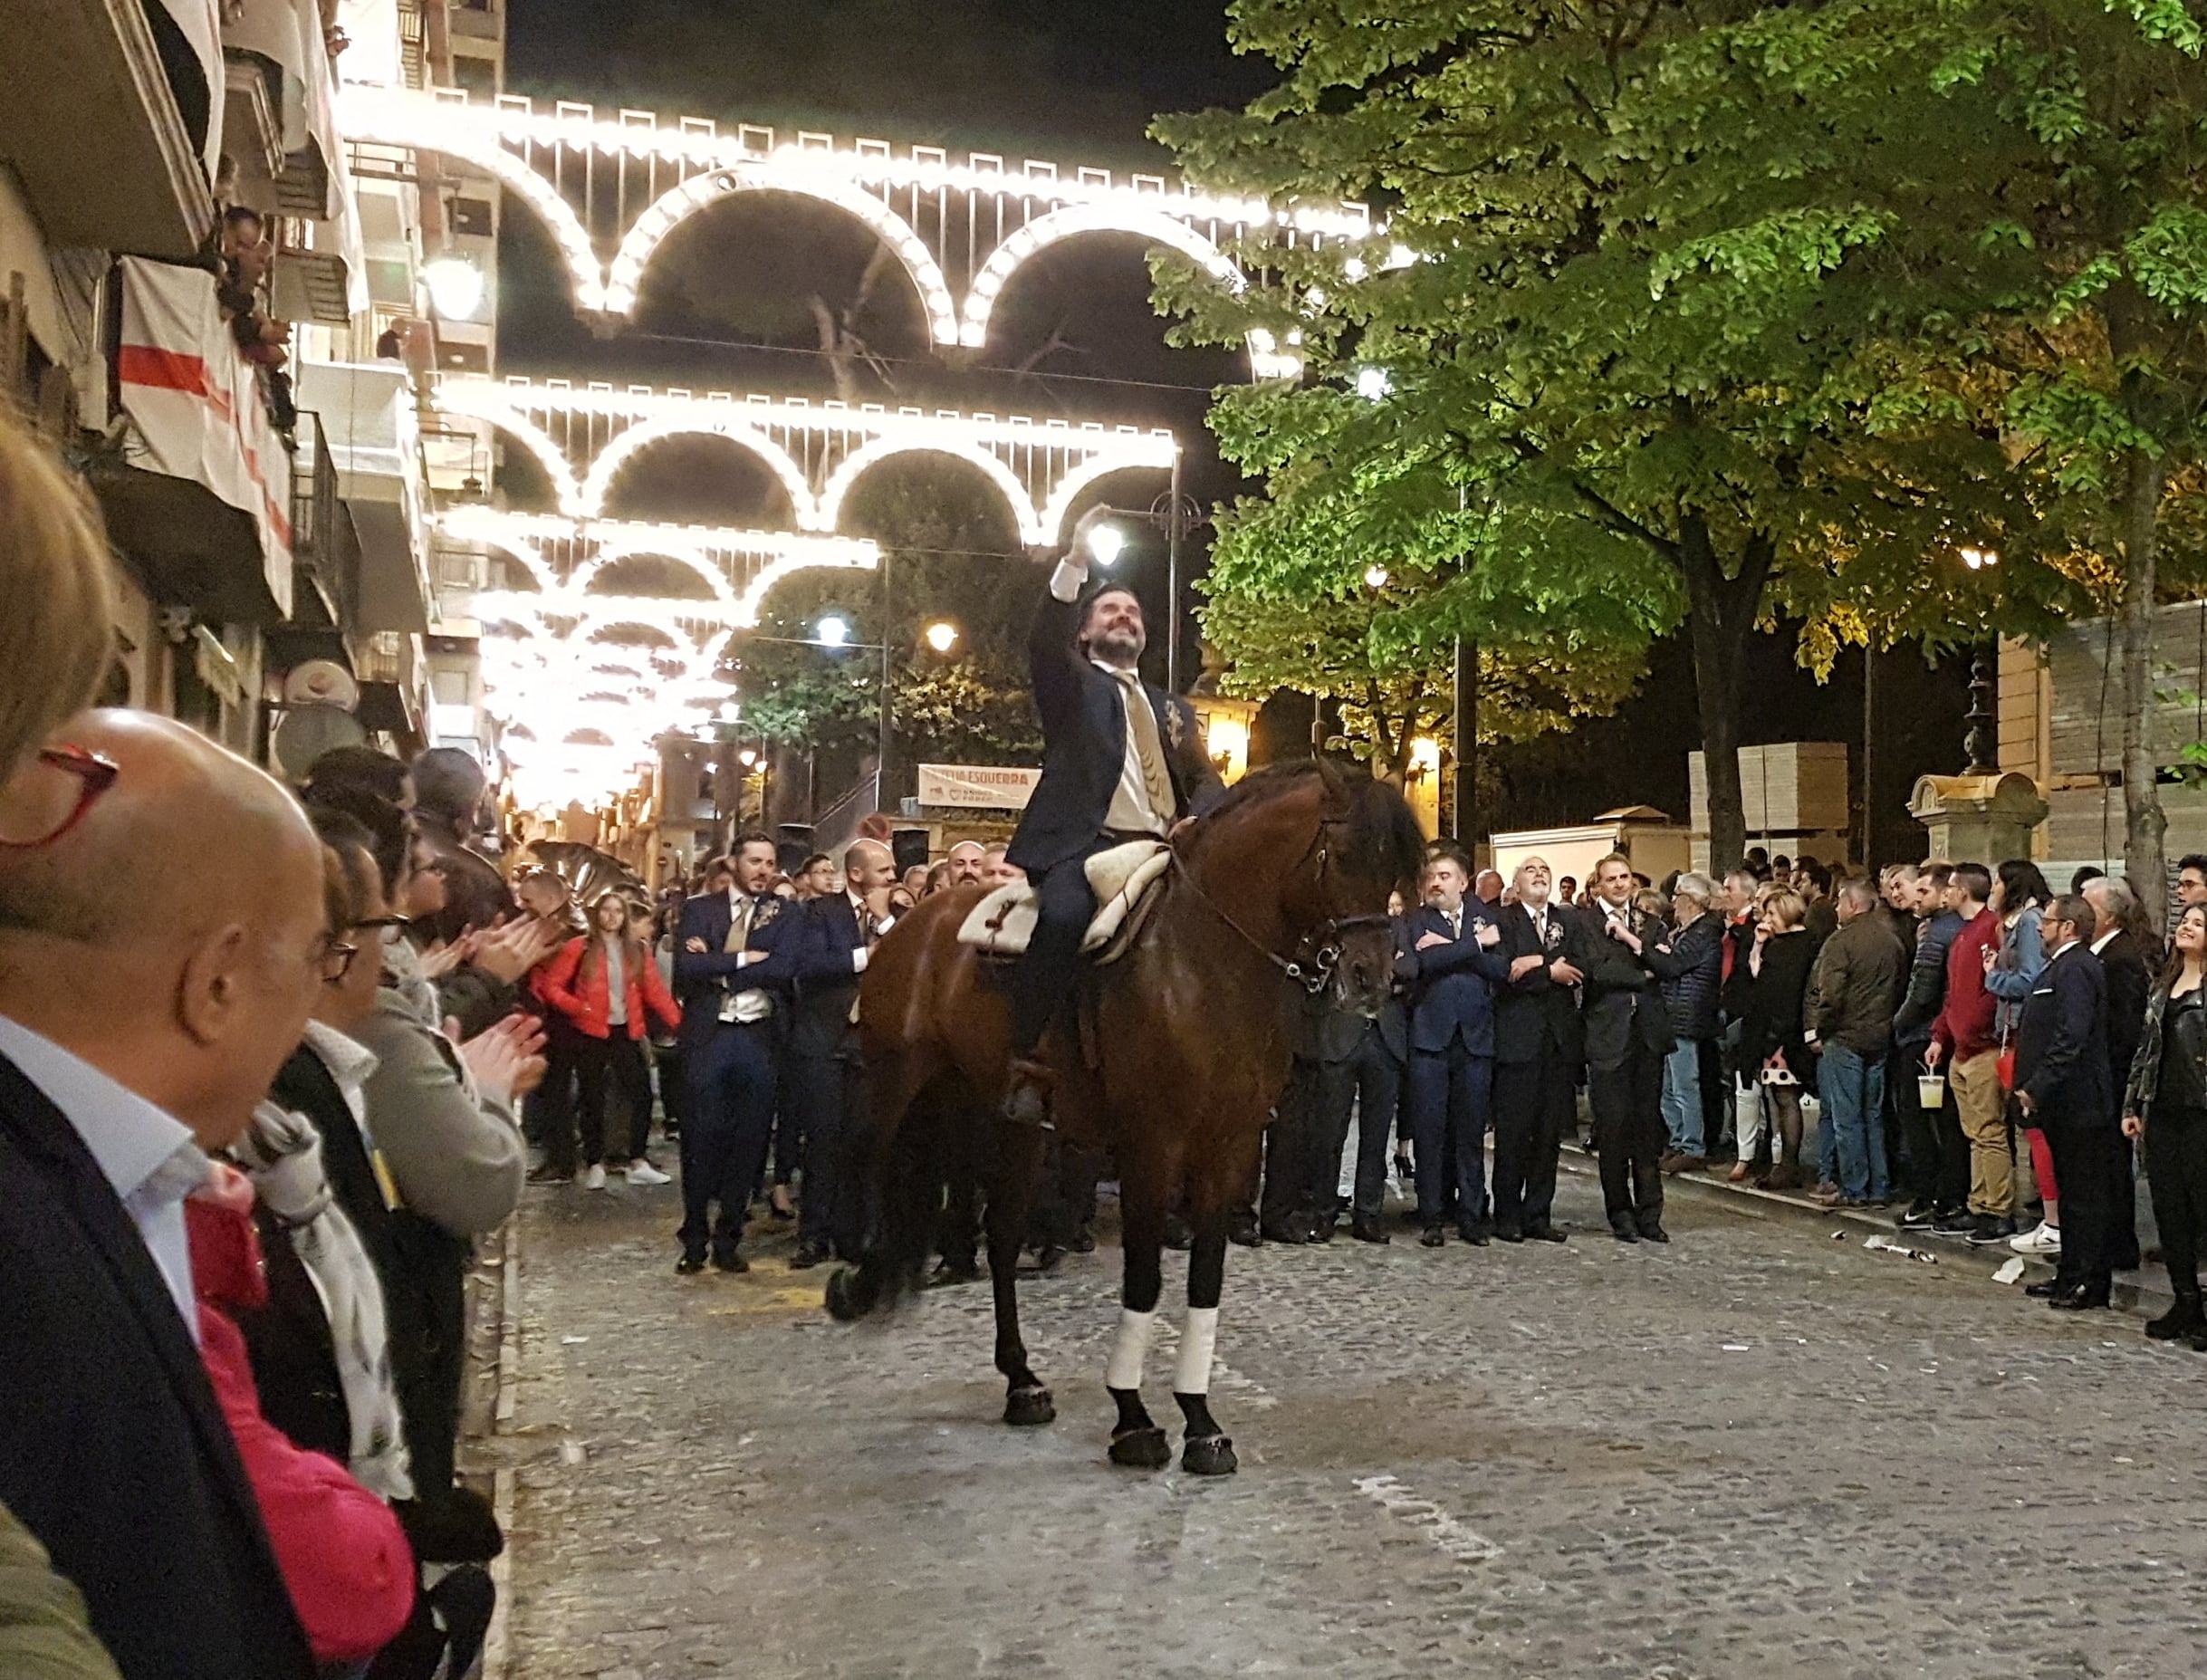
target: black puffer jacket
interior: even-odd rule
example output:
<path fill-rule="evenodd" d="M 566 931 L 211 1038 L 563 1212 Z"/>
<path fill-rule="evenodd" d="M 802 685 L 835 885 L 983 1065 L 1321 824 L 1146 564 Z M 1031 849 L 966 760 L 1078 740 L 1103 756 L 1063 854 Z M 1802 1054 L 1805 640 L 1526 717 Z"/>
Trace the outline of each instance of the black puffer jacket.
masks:
<path fill-rule="evenodd" d="M 1724 925 L 1718 913 L 1704 912 L 1673 936 L 1672 957 L 1682 966 L 1675 977 L 1664 979 L 1662 988 L 1674 1038 L 1684 1041 L 1703 1041 L 1718 1036 L 1718 1002 L 1722 984 Z"/>

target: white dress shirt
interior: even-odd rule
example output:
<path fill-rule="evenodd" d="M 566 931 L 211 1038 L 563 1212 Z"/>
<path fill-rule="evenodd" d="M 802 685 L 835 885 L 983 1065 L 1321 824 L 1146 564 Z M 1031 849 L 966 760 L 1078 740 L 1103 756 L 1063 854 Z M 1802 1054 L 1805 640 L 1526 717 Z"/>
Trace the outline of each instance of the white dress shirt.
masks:
<path fill-rule="evenodd" d="M 6 1017 L 0 1015 L 0 1051 L 62 1113 L 121 1203 L 163 1278 L 188 1331 L 197 1342 L 197 1317 L 183 1203 L 207 1181 L 210 1164 L 187 1128 L 173 1117 L 51 1041 Z"/>
<path fill-rule="evenodd" d="M 875 923 L 871 918 L 869 910 L 863 898 L 847 888 L 845 896 L 851 907 L 855 920 L 864 941 L 885 936 L 894 926 L 897 918 L 890 917 Z M 852 950 L 852 974 L 860 975 L 867 970 L 871 953 L 870 943 L 862 943 Z"/>
<path fill-rule="evenodd" d="M 766 989 L 755 987 L 738 990 L 737 982 L 732 977 L 718 1016 L 721 1021 L 752 1024 L 766 1019 L 773 1013 L 773 1000 Z M 758 907 L 752 897 L 735 887 L 728 889 L 733 928 L 743 926 L 746 942 Z M 738 946 L 738 972 L 753 957 L 765 961 L 765 954 L 745 952 Z"/>

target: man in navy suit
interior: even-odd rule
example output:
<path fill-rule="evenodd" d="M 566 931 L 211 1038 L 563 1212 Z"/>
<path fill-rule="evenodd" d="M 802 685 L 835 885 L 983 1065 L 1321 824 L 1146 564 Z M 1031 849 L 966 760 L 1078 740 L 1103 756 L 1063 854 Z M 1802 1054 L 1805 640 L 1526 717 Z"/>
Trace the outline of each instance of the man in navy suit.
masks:
<path fill-rule="evenodd" d="M 1186 702 L 1141 680 L 1137 669 L 1147 636 L 1139 600 L 1129 588 L 1108 584 L 1084 596 L 1092 533 L 1108 510 L 1097 507 L 1082 517 L 1038 608 L 1030 639 L 1031 675 L 1045 741 L 1042 773 L 1007 851 L 1008 863 L 1025 871 L 1038 891 L 1039 920 L 1011 994 L 1014 1074 L 1005 1113 L 1017 1123 L 1041 1126 L 1047 1118 L 1051 1071 L 1035 1060 L 1041 1038 L 1068 997 L 1078 974 L 1080 943 L 1098 907 L 1084 868 L 1089 857 L 1115 844 L 1143 838 L 1166 839 L 1215 802 L 1224 792 Z"/>
<path fill-rule="evenodd" d="M 1484 1247 L 1492 1232 L 1484 1184 L 1484 1136 L 1489 1118 L 1493 1064 L 1493 1003 L 1495 985 L 1508 980 L 1508 963 L 1499 953 L 1501 936 L 1492 907 L 1470 894 L 1471 862 L 1459 847 L 1444 841 L 1430 852 L 1422 884 L 1424 902 L 1407 919 L 1410 946 L 1400 969 L 1411 982 L 1407 1099 L 1415 1153 L 1418 1215 L 1424 1246 L 1441 1247 L 1452 1201 L 1462 1240 Z"/>
<path fill-rule="evenodd" d="M 769 889 L 777 868 L 775 842 L 761 831 L 738 835 L 732 856 L 733 883 L 724 892 L 702 894 L 685 902 L 676 941 L 675 986 L 684 1010 L 678 1040 L 690 1108 L 680 1138 L 685 1214 L 677 1271 L 686 1275 L 704 1269 L 709 1243 L 713 1264 L 725 1272 L 749 1270 L 739 1248 L 751 1192 L 763 1170 L 773 1118 L 777 1078 L 776 994 L 786 993 L 794 976 L 799 917 Z"/>
<path fill-rule="evenodd" d="M 1508 964 L 1508 978 L 1495 999 L 1494 1155 L 1495 1235 L 1503 1241 L 1565 1241 L 1551 1217 L 1560 1143 L 1573 1121 L 1577 1070 L 1583 1058 L 1576 988 L 1582 976 L 1567 957 L 1574 913 L 1551 902 L 1551 873 L 1544 859 L 1535 857 L 1521 862 L 1515 875 L 1516 902 L 1501 909 L 1501 955 Z"/>
<path fill-rule="evenodd" d="M 0 956 L 0 1498 L 82 1595 L 91 1627 L 126 1680 L 310 1680 L 316 1671 L 234 1441 L 200 1358 L 184 1200 L 208 1182 L 206 1153 L 235 1143 L 302 1030 L 331 960 L 320 843 L 293 800 L 267 776 L 179 725 L 142 713 L 98 712 L 72 729 L 80 754 L 33 767 L 1 791 Z"/>
<path fill-rule="evenodd" d="M 2054 1155 L 2055 1176 L 2059 1184 L 2062 1248 L 2049 1306 L 2065 1310 L 2108 1307 L 2120 1194 L 2128 1195 L 2127 1157 L 2119 1122 L 2108 1054 L 2105 973 L 2089 948 L 2097 928 L 2096 912 L 2082 894 L 2058 897 L 2042 917 L 2041 936 L 2049 956 L 2022 1009 L 2016 1031 L 2015 1097 L 2026 1121 L 2041 1128 Z"/>
<path fill-rule="evenodd" d="M 803 1140 L 802 1193 L 794 1270 L 813 1266 L 831 1253 L 856 1259 L 861 1219 L 843 1171 L 847 1141 L 861 1103 L 863 1064 L 856 1025 L 859 985 L 874 942 L 893 926 L 888 898 L 898 877 L 889 847 L 860 839 L 843 853 L 844 888 L 803 905 L 786 1067 Z"/>

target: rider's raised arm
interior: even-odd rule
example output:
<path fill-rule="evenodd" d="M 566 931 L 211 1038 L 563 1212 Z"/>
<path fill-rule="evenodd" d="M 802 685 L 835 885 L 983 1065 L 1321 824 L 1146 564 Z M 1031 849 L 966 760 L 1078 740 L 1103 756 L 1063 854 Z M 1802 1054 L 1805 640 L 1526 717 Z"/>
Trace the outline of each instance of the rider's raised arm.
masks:
<path fill-rule="evenodd" d="M 1047 737 L 1078 715 L 1080 695 L 1080 656 L 1077 648 L 1080 595 L 1088 581 L 1089 557 L 1088 536 L 1107 510 L 1099 507 L 1083 515 L 1054 566 L 1032 622 L 1030 639 L 1030 674 L 1035 703 Z"/>

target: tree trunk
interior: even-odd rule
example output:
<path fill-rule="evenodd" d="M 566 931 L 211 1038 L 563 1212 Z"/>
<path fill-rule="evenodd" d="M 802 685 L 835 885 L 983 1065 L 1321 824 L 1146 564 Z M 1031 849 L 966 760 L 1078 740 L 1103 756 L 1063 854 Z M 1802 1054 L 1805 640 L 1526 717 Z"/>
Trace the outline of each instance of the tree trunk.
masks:
<path fill-rule="evenodd" d="M 1734 576 L 1726 576 L 1703 521 L 1691 517 L 1682 523 L 1678 556 L 1688 600 L 1688 618 L 1706 772 L 1711 870 L 1718 876 L 1738 866 L 1745 852 L 1744 811 L 1738 760 L 1746 643 L 1754 625 L 1774 552 L 1770 542 L 1759 536 L 1750 542 Z"/>
<path fill-rule="evenodd" d="M 2164 815 L 2159 796 L 2153 726 L 2152 665 L 2156 581 L 2158 509 L 2166 476 L 2162 460 L 2135 448 L 2130 454 L 2123 521 L 2121 638 L 2123 729 L 2121 760 L 2125 821 L 2125 867 L 2157 929 L 2165 920 Z"/>

